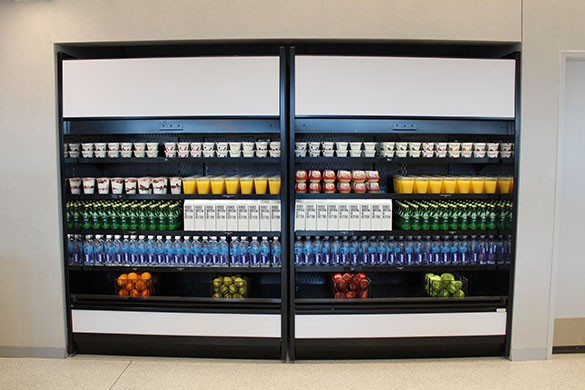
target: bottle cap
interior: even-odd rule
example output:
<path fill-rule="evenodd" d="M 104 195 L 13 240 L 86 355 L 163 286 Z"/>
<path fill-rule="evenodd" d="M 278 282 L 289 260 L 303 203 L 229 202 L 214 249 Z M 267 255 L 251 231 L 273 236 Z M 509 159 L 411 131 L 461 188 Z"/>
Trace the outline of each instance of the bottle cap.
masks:
<path fill-rule="evenodd" d="M 165 240 L 171 240 L 172 237 L 169 235 L 168 234 L 165 238 L 167 239 Z"/>
<path fill-rule="evenodd" d="M 154 236 L 152 235 L 148 235 L 147 239 L 148 237 L 148 240 L 153 240 L 154 238 Z"/>

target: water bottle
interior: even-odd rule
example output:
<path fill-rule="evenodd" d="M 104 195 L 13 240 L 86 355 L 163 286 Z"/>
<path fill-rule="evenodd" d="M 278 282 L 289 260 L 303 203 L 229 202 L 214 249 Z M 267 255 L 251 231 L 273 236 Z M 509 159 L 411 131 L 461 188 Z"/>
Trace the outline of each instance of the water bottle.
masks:
<path fill-rule="evenodd" d="M 75 264 L 74 257 L 74 239 L 73 235 L 68 234 L 67 236 L 68 250 L 68 260 L 70 265 L 71 265 Z"/>
<path fill-rule="evenodd" d="M 499 235 L 496 242 L 496 264 L 505 264 L 506 260 L 506 254 L 505 241 L 502 235 Z"/>
<path fill-rule="evenodd" d="M 432 264 L 432 244 L 431 237 L 429 236 L 424 236 L 424 238 L 422 242 L 422 256 L 421 265 L 428 265 Z"/>
<path fill-rule="evenodd" d="M 144 265 L 148 263 L 147 245 L 145 240 L 145 236 L 143 235 L 139 235 L 138 238 L 137 245 L 137 249 L 138 263 L 142 265 Z"/>
<path fill-rule="evenodd" d="M 213 266 L 218 266 L 220 265 L 219 258 L 219 248 L 217 240 L 217 237 L 213 236 L 209 237 L 207 248 L 208 246 L 208 256 L 210 259 L 210 264 Z"/>
<path fill-rule="evenodd" d="M 111 265 L 114 263 L 115 259 L 114 247 L 112 237 L 112 235 L 106 235 L 106 239 L 104 242 L 104 247 L 105 259 L 104 263 L 107 265 Z"/>
<path fill-rule="evenodd" d="M 370 237 L 370 238 L 367 243 L 367 253 L 366 260 L 365 264 L 374 265 L 376 265 L 377 261 L 377 241 L 375 237 Z"/>
<path fill-rule="evenodd" d="M 149 235 L 148 237 L 147 235 L 146 248 L 146 254 L 147 264 L 151 265 L 151 266 L 156 264 L 156 242 L 153 235 Z"/>
<path fill-rule="evenodd" d="M 101 235 L 96 235 L 94 241 L 94 264 L 97 265 L 102 265 L 106 262 L 105 261 L 104 242 Z"/>
<path fill-rule="evenodd" d="M 163 237 L 159 234 L 156 238 L 155 248 L 156 262 L 158 265 L 162 265 L 166 264 L 165 257 L 165 245 L 163 241 Z"/>
<path fill-rule="evenodd" d="M 74 262 L 75 264 L 80 265 L 83 263 L 83 240 L 81 235 L 75 235 L 74 240 L 74 252 L 73 256 Z"/>
<path fill-rule="evenodd" d="M 225 236 L 221 236 L 218 244 L 219 260 L 219 265 L 222 267 L 227 267 L 229 263 L 229 245 L 227 241 Z"/>
<path fill-rule="evenodd" d="M 487 241 L 486 242 L 487 247 L 486 258 L 486 263 L 489 264 L 496 264 L 497 260 L 497 247 L 496 242 L 493 235 L 490 235 Z"/>
<path fill-rule="evenodd" d="M 431 246 L 431 264 L 434 265 L 439 265 L 441 262 L 441 243 L 438 236 L 434 236 L 432 239 Z"/>
<path fill-rule="evenodd" d="M 230 249 L 229 247 L 230 257 L 230 266 L 235 267 L 240 267 L 241 265 L 241 245 L 239 240 L 238 237 L 233 237 L 230 243 Z"/>
<path fill-rule="evenodd" d="M 129 263 L 133 265 L 137 265 L 138 263 L 138 253 L 137 242 L 137 238 L 135 235 L 131 235 L 130 238 L 128 246 L 129 262 Z"/>
<path fill-rule="evenodd" d="M 394 246 L 395 256 L 395 265 L 400 266 L 404 266 L 405 262 L 405 251 L 404 238 L 401 236 L 399 236 L 397 241 L 396 241 Z"/>
<path fill-rule="evenodd" d="M 342 239 L 340 251 L 340 260 L 339 265 L 343 265 L 344 266 L 349 264 L 350 262 L 350 244 L 347 236 L 343 236 Z"/>
<path fill-rule="evenodd" d="M 362 236 L 360 242 L 359 241 L 358 254 L 358 264 L 363 266 L 368 264 L 368 258 L 369 244 L 366 236 Z"/>
<path fill-rule="evenodd" d="M 477 236 L 471 236 L 471 240 L 469 245 L 470 259 L 470 263 L 473 264 L 478 264 L 479 262 L 479 258 L 478 241 L 476 237 Z"/>
<path fill-rule="evenodd" d="M 321 265 L 325 265 L 326 266 L 331 265 L 331 244 L 329 238 L 330 237 L 325 236 L 321 244 L 321 260 L 320 258 Z"/>
<path fill-rule="evenodd" d="M 271 246 L 272 267 L 280 267 L 281 265 L 281 261 L 282 251 L 281 244 L 278 240 L 278 237 L 274 237 Z"/>
<path fill-rule="evenodd" d="M 193 242 L 192 246 L 193 250 L 193 265 L 196 266 L 201 266 L 202 264 L 202 243 L 198 236 L 194 236 L 193 238 Z"/>
<path fill-rule="evenodd" d="M 247 237 L 243 236 L 241 238 L 241 242 L 240 246 L 241 250 L 241 263 L 243 267 L 249 267 L 250 265 L 250 259 L 249 246 L 250 244 Z"/>
<path fill-rule="evenodd" d="M 174 239 L 174 245 L 173 243 L 174 251 L 174 258 L 173 263 L 177 266 L 183 266 L 185 265 L 184 252 L 184 248 L 182 240 L 181 241 L 181 236 L 175 236 Z"/>
<path fill-rule="evenodd" d="M 386 241 L 384 236 L 382 236 L 377 240 L 376 247 L 376 257 L 375 264 L 378 265 L 382 265 L 387 264 L 387 254 L 386 250 L 387 246 L 386 245 Z"/>
<path fill-rule="evenodd" d="M 388 265 L 392 266 L 396 264 L 396 263 L 395 242 L 393 237 L 389 237 L 387 241 L 386 242 L 386 261 Z"/>
<path fill-rule="evenodd" d="M 355 237 L 353 237 L 350 242 L 349 247 L 349 264 L 353 266 L 359 265 L 358 264 L 359 260 L 359 256 L 360 244 Z"/>
<path fill-rule="evenodd" d="M 172 237 L 171 236 L 167 236 L 165 237 L 164 248 L 164 264 L 168 266 L 172 266 L 174 262 L 175 257 L 174 256 L 174 245 L 172 241 Z"/>
<path fill-rule="evenodd" d="M 122 245 L 121 236 L 119 235 L 114 235 L 114 238 L 112 242 L 112 265 L 121 265 L 122 263 L 123 258 L 122 251 Z"/>
<path fill-rule="evenodd" d="M 410 266 L 414 265 L 414 248 L 412 240 L 412 236 L 407 236 L 405 241 L 404 243 L 405 265 Z"/>
<path fill-rule="evenodd" d="M 504 242 L 504 251 L 505 255 L 504 262 L 505 264 L 509 264 L 511 263 L 512 255 L 512 242 L 511 235 L 507 235 L 506 239 Z"/>
<path fill-rule="evenodd" d="M 477 256 L 478 260 L 478 264 L 483 264 L 481 265 L 487 264 L 487 244 L 485 238 L 485 236 L 480 236 L 479 241 L 478 239 L 477 250 L 478 254 Z"/>
<path fill-rule="evenodd" d="M 416 236 L 414 241 L 413 242 L 413 248 L 414 258 L 413 265 L 421 265 L 423 262 L 423 245 L 421 236 Z"/>
<path fill-rule="evenodd" d="M 267 267 L 271 266 L 270 265 L 270 253 L 271 249 L 270 244 L 267 237 L 262 237 L 262 239 L 260 243 L 260 266 Z"/>
<path fill-rule="evenodd" d="M 194 253 L 193 244 L 189 236 L 184 236 L 183 239 L 183 246 L 184 264 L 187 266 L 193 266 L 194 264 Z"/>
<path fill-rule="evenodd" d="M 256 267 L 260 266 L 260 244 L 258 241 L 256 236 L 253 236 L 248 249 L 249 249 L 250 263 L 251 266 Z"/>
<path fill-rule="evenodd" d="M 334 236 L 333 238 L 333 242 L 331 244 L 331 253 L 330 264 L 336 266 L 340 264 L 341 262 L 341 243 L 338 236 Z"/>
<path fill-rule="evenodd" d="M 451 264 L 456 265 L 461 263 L 460 255 L 459 250 L 459 244 L 458 237 L 453 237 L 450 244 L 450 250 Z"/>
<path fill-rule="evenodd" d="M 298 237 L 297 237 L 294 243 L 294 261 L 296 266 L 299 266 L 304 265 L 303 243 Z"/>
<path fill-rule="evenodd" d="M 84 265 L 94 265 L 94 259 L 95 261 L 94 252 L 94 243 L 91 235 L 86 235 L 85 238 L 83 245 L 83 251 L 84 257 L 83 261 Z"/>
<path fill-rule="evenodd" d="M 120 255 L 122 265 L 129 265 L 130 263 L 130 245 L 129 236 L 124 234 L 121 247 L 121 257 Z"/>
<path fill-rule="evenodd" d="M 460 241 L 459 244 L 459 257 L 460 263 L 465 265 L 469 264 L 470 260 L 468 243 L 467 238 L 466 236 L 462 236 Z"/>
<path fill-rule="evenodd" d="M 311 241 L 309 237 L 308 237 L 304 240 L 303 245 L 303 255 L 304 265 L 310 266 L 315 264 L 314 260 L 314 256 L 312 250 L 312 245 Z"/>
<path fill-rule="evenodd" d="M 321 244 L 320 236 L 316 236 L 312 243 L 313 264 L 317 265 L 321 265 L 322 261 Z"/>

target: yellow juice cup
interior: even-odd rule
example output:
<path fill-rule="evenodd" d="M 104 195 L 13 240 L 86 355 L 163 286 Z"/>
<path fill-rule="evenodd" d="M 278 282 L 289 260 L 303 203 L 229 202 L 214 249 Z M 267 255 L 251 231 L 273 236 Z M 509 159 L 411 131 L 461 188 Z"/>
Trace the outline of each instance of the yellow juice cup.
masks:
<path fill-rule="evenodd" d="M 502 194 L 508 194 L 512 192 L 513 186 L 513 177 L 498 177 L 497 180 L 497 188 L 499 193 Z"/>
<path fill-rule="evenodd" d="M 406 194 L 413 194 L 414 192 L 415 177 L 409 177 L 405 176 L 400 179 L 400 181 L 401 193 Z"/>
<path fill-rule="evenodd" d="M 455 194 L 457 189 L 457 177 L 444 177 L 443 180 L 443 192 L 447 194 Z"/>
<path fill-rule="evenodd" d="M 229 194 L 238 194 L 240 190 L 240 184 L 239 177 L 235 176 L 231 176 L 233 177 L 229 177 L 225 178 L 225 183 L 226 193 Z"/>
<path fill-rule="evenodd" d="M 195 194 L 196 192 L 196 178 L 194 177 L 187 177 L 182 179 L 183 190 L 184 194 Z"/>
<path fill-rule="evenodd" d="M 463 176 L 457 178 L 457 193 L 462 194 L 468 194 L 470 193 L 471 181 L 471 177 Z"/>
<path fill-rule="evenodd" d="M 402 176 L 395 176 L 393 177 L 393 181 L 394 189 L 395 193 L 402 193 L 402 189 L 401 184 Z"/>
<path fill-rule="evenodd" d="M 252 194 L 253 192 L 254 183 L 253 178 L 249 176 L 245 176 L 240 178 L 240 189 L 242 194 Z"/>
<path fill-rule="evenodd" d="M 254 178 L 254 185 L 255 193 L 259 195 L 267 194 L 268 188 L 268 181 L 267 177 L 261 176 L 259 177 Z"/>
<path fill-rule="evenodd" d="M 428 192 L 429 182 L 429 178 L 426 176 L 420 176 L 415 178 L 415 193 L 420 194 L 425 194 Z"/>
<path fill-rule="evenodd" d="M 216 195 L 220 195 L 225 194 L 226 187 L 225 184 L 225 178 L 220 176 L 218 177 L 214 177 L 210 179 L 211 186 L 211 190 L 212 194 Z"/>
<path fill-rule="evenodd" d="M 269 193 L 274 195 L 275 194 L 280 194 L 281 188 L 281 180 L 280 176 L 272 176 L 274 177 L 270 177 L 268 182 L 269 188 Z"/>
<path fill-rule="evenodd" d="M 211 185 L 210 178 L 208 177 L 200 177 L 196 179 L 197 185 L 197 193 L 202 195 L 206 195 L 210 194 Z"/>
<path fill-rule="evenodd" d="M 473 194 L 480 194 L 484 193 L 484 181 L 485 181 L 483 177 L 473 177 L 471 180 L 471 189 Z"/>
<path fill-rule="evenodd" d="M 428 192 L 432 194 L 440 194 L 442 190 L 443 182 L 443 178 L 441 177 L 430 177 L 429 180 L 429 185 Z"/>
<path fill-rule="evenodd" d="M 497 179 L 494 177 L 486 177 L 484 180 L 484 189 L 486 194 L 495 194 L 496 192 L 497 183 Z"/>

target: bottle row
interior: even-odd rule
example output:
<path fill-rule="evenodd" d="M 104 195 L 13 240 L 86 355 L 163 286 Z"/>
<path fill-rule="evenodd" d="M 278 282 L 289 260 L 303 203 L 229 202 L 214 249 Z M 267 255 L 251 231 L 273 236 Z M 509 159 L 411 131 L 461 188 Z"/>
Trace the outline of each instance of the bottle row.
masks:
<path fill-rule="evenodd" d="M 270 240 L 266 237 L 260 237 L 233 237 L 228 244 L 226 237 L 194 237 L 166 236 L 163 240 L 163 236 L 108 235 L 104 237 L 100 235 L 88 235 L 84 237 L 80 235 L 68 235 L 68 247 L 69 261 L 70 265 L 102 266 L 152 266 L 175 267 L 280 267 L 282 249 L 277 237 Z"/>
<path fill-rule="evenodd" d="M 511 236 L 500 236 L 493 236 L 454 236 L 425 236 L 388 238 L 382 237 L 337 237 L 318 237 L 301 239 L 297 238 L 294 244 L 294 263 L 298 266 L 420 266 L 510 264 L 512 256 Z"/>
<path fill-rule="evenodd" d="M 145 201 L 123 200 L 105 200 L 103 201 L 71 201 L 66 203 L 66 221 L 68 229 L 84 229 L 141 230 L 178 230 L 183 224 L 183 212 L 182 201 Z"/>
<path fill-rule="evenodd" d="M 459 201 L 446 201 L 423 200 L 419 201 L 395 201 L 395 226 L 401 230 L 477 230 L 512 229 L 512 223 L 513 205 L 512 201 L 471 201 L 467 200 Z"/>

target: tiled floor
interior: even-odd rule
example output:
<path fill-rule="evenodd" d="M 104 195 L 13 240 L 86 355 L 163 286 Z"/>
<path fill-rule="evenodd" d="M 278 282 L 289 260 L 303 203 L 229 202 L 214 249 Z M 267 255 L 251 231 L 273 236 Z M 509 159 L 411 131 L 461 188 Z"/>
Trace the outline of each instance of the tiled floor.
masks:
<path fill-rule="evenodd" d="M 460 390 L 485 389 L 496 390 L 585 389 L 585 354 L 555 355 L 551 361 L 513 362 L 498 358 L 414 360 L 355 361 L 304 361 L 291 364 L 269 361 L 138 358 L 92 356 L 77 356 L 63 360 L 49 359 L 0 358 L 0 390 L 17 389 L 142 389 L 239 389 L 279 389 L 334 389 L 341 388 L 372 389 L 455 389 Z"/>

